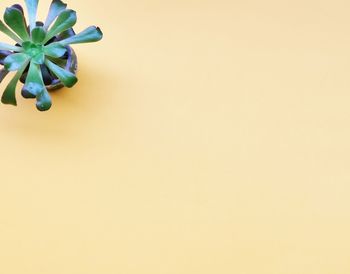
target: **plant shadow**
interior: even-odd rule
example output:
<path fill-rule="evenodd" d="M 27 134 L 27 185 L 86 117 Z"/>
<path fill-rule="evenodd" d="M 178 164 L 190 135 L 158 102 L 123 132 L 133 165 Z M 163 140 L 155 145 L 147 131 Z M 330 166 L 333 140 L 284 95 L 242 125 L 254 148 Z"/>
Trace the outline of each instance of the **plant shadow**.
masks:
<path fill-rule="evenodd" d="M 105 109 L 109 107 L 113 107 L 113 96 L 116 96 L 116 75 L 106 74 L 103 68 L 93 67 L 87 64 L 81 63 L 78 69 L 78 82 L 72 89 L 64 88 L 50 92 L 53 103 L 52 108 L 46 112 L 40 112 L 35 109 L 35 100 L 20 99 L 20 92 L 17 92 L 18 102 L 18 108 L 6 109 L 7 113 L 1 118 L 4 129 L 10 131 L 12 135 L 22 136 L 25 138 L 35 138 L 39 141 L 53 142 L 56 143 L 65 140 L 77 141 L 85 136 L 98 129 L 101 125 L 101 121 L 106 114 Z M 113 86 L 110 85 L 112 80 Z"/>

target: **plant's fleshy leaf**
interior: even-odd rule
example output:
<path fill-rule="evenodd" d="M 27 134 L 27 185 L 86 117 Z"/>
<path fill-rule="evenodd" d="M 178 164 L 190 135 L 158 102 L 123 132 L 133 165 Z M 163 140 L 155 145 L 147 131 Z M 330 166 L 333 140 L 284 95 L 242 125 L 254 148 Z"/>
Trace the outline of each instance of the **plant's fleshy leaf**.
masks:
<path fill-rule="evenodd" d="M 53 0 L 50 6 L 49 10 L 48 15 L 44 24 L 44 28 L 47 30 L 59 14 L 66 9 L 67 5 L 60 0 Z"/>
<path fill-rule="evenodd" d="M 1 102 L 5 104 L 17 105 L 16 97 L 15 93 L 16 91 L 16 87 L 19 79 L 26 68 L 26 65 L 27 67 L 29 61 L 27 61 L 27 62 L 23 64 L 21 68 L 20 68 L 12 79 L 9 83 L 4 92 L 1 99 Z"/>
<path fill-rule="evenodd" d="M 44 87 L 42 86 L 44 86 L 41 79 L 41 73 L 39 65 L 35 64 L 36 63 L 31 62 L 27 75 L 26 79 L 25 84 L 22 89 L 22 96 L 25 98 L 33 98 L 37 97 L 39 93 L 43 91 Z"/>
<path fill-rule="evenodd" d="M 12 7 L 5 9 L 4 19 L 6 23 L 23 41 L 27 41 L 30 40 L 24 16 L 22 12 L 19 9 Z"/>
<path fill-rule="evenodd" d="M 21 67 L 22 69 L 23 64 L 27 63 L 30 59 L 30 58 L 27 54 L 23 53 L 14 53 L 16 54 L 12 54 L 6 57 L 4 61 L 4 66 L 7 70 L 11 71 L 15 71 L 20 69 Z"/>
<path fill-rule="evenodd" d="M 31 48 L 32 44 L 30 41 L 27 41 L 23 42 L 22 46 L 25 51 L 29 50 Z"/>
<path fill-rule="evenodd" d="M 66 47 L 62 45 L 59 43 L 52 43 L 44 47 L 44 53 L 49 56 L 58 58 L 63 56 L 66 52 L 67 51 Z"/>
<path fill-rule="evenodd" d="M 57 34 L 58 34 L 74 26 L 77 20 L 76 13 L 75 11 L 68 9 L 61 12 L 52 26 L 48 31 L 46 39 L 45 38 L 44 42 L 50 41 L 49 40 Z"/>
<path fill-rule="evenodd" d="M 50 96 L 46 88 L 44 87 L 45 88 L 37 97 L 37 99 L 36 106 L 39 111 L 46 111 L 50 109 L 52 105 L 52 101 Z"/>
<path fill-rule="evenodd" d="M 44 40 L 46 36 L 46 32 L 44 28 L 39 26 L 37 26 L 31 31 L 31 35 L 33 43 L 37 44 L 41 44 Z"/>
<path fill-rule="evenodd" d="M 36 20 L 38 4 L 38 0 L 25 0 L 25 3 L 27 7 L 29 19 L 30 30 L 32 31 L 36 26 Z"/>
<path fill-rule="evenodd" d="M 10 44 L 0 42 L 0 50 L 5 50 L 17 52 L 22 52 L 23 50 L 23 48 L 17 46 L 9 45 Z"/>
<path fill-rule="evenodd" d="M 91 26 L 79 33 L 74 36 L 68 38 L 61 41 L 59 41 L 59 43 L 65 46 L 71 44 L 84 43 L 95 42 L 100 40 L 103 38 L 103 34 L 99 27 Z"/>
<path fill-rule="evenodd" d="M 11 38 L 15 41 L 20 44 L 22 43 L 22 40 L 13 32 L 1 21 L 3 20 L 0 20 L 0 31 L 2 32 Z"/>
<path fill-rule="evenodd" d="M 40 53 L 36 55 L 33 57 L 32 58 L 32 62 L 34 62 L 36 64 L 40 64 L 38 65 L 44 64 L 45 58 L 45 56 L 43 52 L 41 53 Z"/>
<path fill-rule="evenodd" d="M 4 65 L 4 60 L 8 55 L 13 54 L 11 51 L 4 50 L 0 50 L 0 64 L 3 65 Z"/>
<path fill-rule="evenodd" d="M 23 7 L 19 4 L 15 4 L 11 6 L 11 8 L 15 8 L 20 11 L 23 15 L 24 17 L 24 12 Z"/>
<path fill-rule="evenodd" d="M 78 80 L 76 76 L 71 72 L 60 67 L 47 59 L 46 58 L 45 63 L 47 66 L 51 71 L 51 72 L 59 78 L 65 86 L 70 88 L 76 84 Z"/>
<path fill-rule="evenodd" d="M 71 28 L 61 33 L 56 36 L 55 42 L 60 41 L 73 36 L 76 35 L 76 34 L 73 28 Z"/>
<path fill-rule="evenodd" d="M 65 67 L 67 63 L 67 59 L 63 59 L 61 56 L 61 58 L 57 58 L 48 56 L 46 56 L 46 59 L 50 60 L 52 62 L 61 67 Z"/>
<path fill-rule="evenodd" d="M 37 99 L 36 106 L 39 111 L 45 111 L 51 108 L 52 103 L 51 98 L 44 84 L 41 72 L 40 66 L 32 62 L 31 62 L 26 79 L 25 84 L 22 89 L 22 96 L 25 98 L 35 98 Z"/>

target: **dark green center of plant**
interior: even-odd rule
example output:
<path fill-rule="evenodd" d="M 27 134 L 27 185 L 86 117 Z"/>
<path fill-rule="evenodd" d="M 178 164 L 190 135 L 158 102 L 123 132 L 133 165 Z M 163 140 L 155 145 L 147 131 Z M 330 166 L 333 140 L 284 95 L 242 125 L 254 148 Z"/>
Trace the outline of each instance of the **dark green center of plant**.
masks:
<path fill-rule="evenodd" d="M 43 48 L 44 49 L 43 45 L 39 44 L 35 44 L 29 41 L 23 43 L 24 52 L 28 55 L 33 58 L 34 57 L 38 55 L 38 54 L 42 54 L 44 52 Z"/>

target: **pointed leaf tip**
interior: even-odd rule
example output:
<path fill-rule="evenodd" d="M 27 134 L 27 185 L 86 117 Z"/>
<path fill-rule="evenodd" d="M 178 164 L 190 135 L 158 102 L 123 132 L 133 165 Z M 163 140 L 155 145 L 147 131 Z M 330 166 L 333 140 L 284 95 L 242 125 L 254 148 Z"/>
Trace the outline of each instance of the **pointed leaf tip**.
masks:
<path fill-rule="evenodd" d="M 46 66 L 53 72 L 53 74 L 57 76 L 64 85 L 65 86 L 69 88 L 74 86 L 77 82 L 78 80 L 76 76 L 76 75 L 69 71 L 64 69 L 57 65 L 47 59 L 45 61 Z"/>
<path fill-rule="evenodd" d="M 73 10 L 68 9 L 61 12 L 52 26 L 49 30 L 48 30 L 46 39 L 44 41 L 45 43 L 51 39 L 51 38 L 60 33 L 74 26 L 77 20 L 76 12 Z"/>
<path fill-rule="evenodd" d="M 102 39 L 103 38 L 103 34 L 100 28 L 95 26 L 91 26 L 79 33 L 74 36 L 68 38 L 58 42 L 63 45 L 64 45 L 84 43 L 96 42 Z"/>
<path fill-rule="evenodd" d="M 27 62 L 23 64 L 21 68 L 20 68 L 12 79 L 7 86 L 2 96 L 1 101 L 2 103 L 6 104 L 10 104 L 16 106 L 17 104 L 15 92 L 16 92 L 16 87 L 19 79 L 23 73 L 29 61 L 27 61 Z"/>
<path fill-rule="evenodd" d="M 66 4 L 60 0 L 53 0 L 50 6 L 48 14 L 46 20 L 44 24 L 44 28 L 47 30 L 59 14 L 66 9 L 67 5 L 68 4 Z"/>

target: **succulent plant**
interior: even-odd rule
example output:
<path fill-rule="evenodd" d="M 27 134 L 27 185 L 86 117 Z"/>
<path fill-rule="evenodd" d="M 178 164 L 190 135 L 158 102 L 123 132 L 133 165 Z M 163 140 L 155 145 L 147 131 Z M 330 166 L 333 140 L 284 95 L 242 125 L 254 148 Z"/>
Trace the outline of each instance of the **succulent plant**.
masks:
<path fill-rule="evenodd" d="M 24 84 L 21 93 L 24 98 L 31 98 L 36 99 L 36 106 L 39 111 L 45 111 L 51 108 L 52 103 L 48 90 L 56 89 L 65 86 L 69 88 L 76 84 L 77 80 L 76 74 L 77 66 L 77 59 L 73 49 L 69 46 L 72 44 L 95 42 L 101 40 L 103 35 L 100 28 L 93 26 L 89 27 L 77 34 L 74 32 L 73 27 L 77 20 L 76 12 L 70 9 L 67 9 L 67 5 L 60 0 L 53 0 L 49 9 L 48 15 L 45 22 L 41 22 L 36 19 L 39 0 L 25 0 L 29 21 L 28 26 L 21 5 L 17 4 L 7 8 L 4 14 L 4 23 L 0 19 L 0 31 L 4 33 L 17 43 L 14 45 L 0 42 L 0 64 L 4 66 L 0 71 L 0 84 L 10 71 L 16 71 L 14 76 L 7 86 L 1 98 L 2 103 L 6 104 L 17 105 L 16 96 L 16 87 L 19 80 Z"/>

